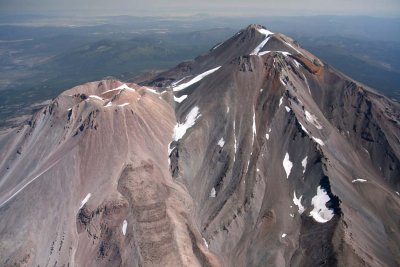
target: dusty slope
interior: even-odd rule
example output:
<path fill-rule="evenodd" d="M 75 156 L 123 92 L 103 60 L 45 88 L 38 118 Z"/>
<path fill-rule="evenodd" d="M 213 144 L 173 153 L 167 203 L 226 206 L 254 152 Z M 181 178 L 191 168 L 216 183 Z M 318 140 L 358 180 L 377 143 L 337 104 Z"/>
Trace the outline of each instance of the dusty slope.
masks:
<path fill-rule="evenodd" d="M 286 36 L 272 33 L 257 25 L 251 25 L 206 54 L 142 83 L 143 87 L 133 84 L 123 85 L 117 81 L 104 81 L 86 84 L 63 93 L 25 125 L 0 135 L 0 260 L 6 266 L 146 266 L 400 266 L 400 195 L 400 139 L 399 104 L 391 101 L 325 65 Z"/>

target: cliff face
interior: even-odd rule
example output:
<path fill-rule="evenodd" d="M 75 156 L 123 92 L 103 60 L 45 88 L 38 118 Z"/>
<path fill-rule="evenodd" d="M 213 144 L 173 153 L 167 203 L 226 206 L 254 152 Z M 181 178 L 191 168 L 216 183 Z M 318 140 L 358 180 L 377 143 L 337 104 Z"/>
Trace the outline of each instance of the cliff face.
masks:
<path fill-rule="evenodd" d="M 228 40 L 192 61 L 185 62 L 138 85 L 109 80 L 85 84 L 64 92 L 26 124 L 0 135 L 0 258 L 5 266 L 180 266 L 395 266 L 400 264 L 400 195 L 400 105 L 336 71 L 300 47 L 295 41 L 281 34 L 275 34 L 258 25 L 251 25 Z"/>

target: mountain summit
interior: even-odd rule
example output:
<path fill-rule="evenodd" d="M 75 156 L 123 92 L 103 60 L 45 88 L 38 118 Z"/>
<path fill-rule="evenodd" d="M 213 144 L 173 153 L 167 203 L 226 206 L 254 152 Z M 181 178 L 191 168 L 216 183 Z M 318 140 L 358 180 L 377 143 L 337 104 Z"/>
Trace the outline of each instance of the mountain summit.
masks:
<path fill-rule="evenodd" d="M 393 266 L 400 265 L 400 105 L 335 70 L 305 50 L 291 38 L 270 31 L 259 25 L 250 25 L 226 41 L 215 46 L 207 53 L 138 84 L 109 80 L 88 83 L 66 91 L 37 113 L 25 125 L 0 133 L 0 258 L 2 266 Z"/>

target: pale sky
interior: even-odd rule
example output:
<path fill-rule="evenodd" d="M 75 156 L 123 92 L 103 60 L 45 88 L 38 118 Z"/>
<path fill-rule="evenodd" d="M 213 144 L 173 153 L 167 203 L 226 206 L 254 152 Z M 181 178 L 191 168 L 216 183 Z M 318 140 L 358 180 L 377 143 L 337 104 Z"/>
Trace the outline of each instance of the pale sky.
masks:
<path fill-rule="evenodd" d="M 146 16 L 168 16 L 191 15 L 202 13 L 213 15 L 224 15 L 228 16 L 233 15 L 251 16 L 298 15 L 362 15 L 385 16 L 400 16 L 400 0 L 246 0 L 202 0 L 198 1 L 186 0 L 148 0 L 144 1 L 128 0 L 0 0 L 0 14 L 37 14 L 52 15 L 56 14 L 71 15 L 86 15 L 90 16 L 103 15 L 123 15 Z"/>

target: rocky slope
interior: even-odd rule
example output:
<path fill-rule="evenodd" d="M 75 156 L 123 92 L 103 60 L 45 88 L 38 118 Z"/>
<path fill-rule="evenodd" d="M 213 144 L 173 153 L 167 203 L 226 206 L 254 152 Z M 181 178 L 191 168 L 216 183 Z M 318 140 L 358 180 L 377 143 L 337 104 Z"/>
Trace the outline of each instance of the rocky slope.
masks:
<path fill-rule="evenodd" d="M 400 265 L 400 105 L 331 68 L 303 49 L 293 40 L 281 34 L 273 33 L 258 25 L 250 25 L 225 42 L 217 45 L 206 54 L 136 85 L 111 80 L 89 83 L 64 92 L 26 124 L 0 134 L 0 259 L 3 266 L 393 266 Z"/>

